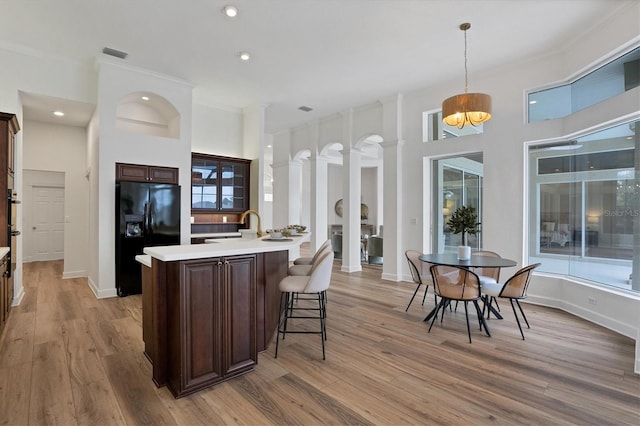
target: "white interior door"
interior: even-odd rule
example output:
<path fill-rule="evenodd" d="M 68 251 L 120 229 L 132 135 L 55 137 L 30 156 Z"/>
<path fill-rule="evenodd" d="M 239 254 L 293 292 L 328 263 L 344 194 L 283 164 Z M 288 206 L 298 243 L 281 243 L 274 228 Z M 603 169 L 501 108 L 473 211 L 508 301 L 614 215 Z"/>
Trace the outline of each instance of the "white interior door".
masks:
<path fill-rule="evenodd" d="M 32 193 L 33 198 L 32 223 L 32 234 L 33 248 L 32 259 L 35 261 L 44 261 L 64 259 L 64 188 L 56 187 L 34 186 Z"/>

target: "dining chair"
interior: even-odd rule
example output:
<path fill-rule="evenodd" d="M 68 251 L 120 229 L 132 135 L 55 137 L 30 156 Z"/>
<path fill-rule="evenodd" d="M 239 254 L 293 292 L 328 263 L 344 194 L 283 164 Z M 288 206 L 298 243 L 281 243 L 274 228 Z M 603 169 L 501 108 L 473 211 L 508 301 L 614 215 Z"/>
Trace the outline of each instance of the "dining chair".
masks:
<path fill-rule="evenodd" d="M 414 250 L 406 250 L 405 255 L 407 259 L 413 282 L 416 284 L 415 290 L 405 311 L 407 312 L 417 293 L 422 285 L 425 285 L 425 289 L 423 297 L 422 306 L 424 304 L 429 287 L 432 282 L 431 275 L 429 269 L 431 264 L 422 261 L 418 258 L 423 254 L 421 252 Z M 436 299 L 436 305 L 437 303 L 437 297 Z M 434 297 L 435 299 L 435 292 Z"/>
<path fill-rule="evenodd" d="M 280 336 L 284 340 L 287 333 L 308 334 L 321 334 L 323 358 L 326 359 L 325 353 L 326 327 L 326 293 L 330 285 L 334 256 L 333 251 L 327 251 L 313 265 L 310 275 L 298 276 L 290 275 L 282 279 L 278 285 L 281 292 L 280 309 L 281 316 L 278 324 L 275 355 L 277 359 Z M 319 319 L 320 325 L 319 331 L 304 329 L 292 330 L 288 327 L 290 319 Z M 298 302 L 297 295 L 309 295 L 313 297 L 298 300 L 309 301 L 314 300 L 318 303 L 317 307 L 311 307 L 306 303 L 294 303 L 294 299 Z M 299 311 L 311 313 L 297 315 Z M 311 316 L 314 311 L 317 315 Z"/>
<path fill-rule="evenodd" d="M 514 300 L 517 305 L 528 328 L 530 328 L 528 321 L 519 301 L 527 297 L 527 291 L 532 273 L 534 269 L 542 264 L 536 263 L 524 267 L 519 270 L 507 280 L 504 284 L 494 283 L 489 283 L 482 286 L 482 292 L 487 296 L 491 298 L 502 298 L 509 299 L 523 340 L 525 339 L 521 324 L 514 305 Z M 484 310 L 488 307 L 485 299 L 485 305 L 483 309 L 484 316 Z"/>
<path fill-rule="evenodd" d="M 477 274 L 463 267 L 439 265 L 434 265 L 430 267 L 434 288 L 435 294 L 440 297 L 440 301 L 436 307 L 429 330 L 430 332 L 437 317 L 439 309 L 442 309 L 441 322 L 443 321 L 444 313 L 444 309 L 452 301 L 460 301 L 464 304 L 469 343 L 472 343 L 469 322 L 467 303 L 472 302 L 476 310 L 481 330 L 484 327 L 486 334 L 490 337 L 490 333 L 481 310 L 477 302 L 481 296 L 480 287 L 480 281 Z"/>
<path fill-rule="evenodd" d="M 481 286 L 484 286 L 489 283 L 494 284 L 499 282 L 500 272 L 501 268 L 489 267 L 485 267 L 483 268 L 476 268 L 475 271 L 478 275 L 480 280 Z M 480 250 L 472 253 L 472 255 L 477 256 L 483 256 L 497 258 L 502 258 L 499 254 L 495 252 L 486 250 Z M 498 302 L 493 297 L 489 297 L 489 305 L 495 301 L 497 309 L 500 310 Z M 488 314 L 490 316 L 490 309 Z"/>

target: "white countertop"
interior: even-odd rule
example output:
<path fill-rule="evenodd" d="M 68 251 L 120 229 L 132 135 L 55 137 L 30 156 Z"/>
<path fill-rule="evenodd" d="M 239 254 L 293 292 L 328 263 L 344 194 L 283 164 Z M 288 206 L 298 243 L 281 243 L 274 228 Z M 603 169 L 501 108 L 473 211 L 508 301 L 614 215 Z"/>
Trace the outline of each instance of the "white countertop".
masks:
<path fill-rule="evenodd" d="M 220 239 L 208 240 L 207 244 L 178 245 L 168 246 L 146 247 L 143 252 L 161 261 L 174 261 L 216 257 L 255 253 L 268 252 L 293 249 L 298 247 L 304 242 L 309 241 L 310 237 L 310 233 L 306 233 L 299 236 L 294 236 L 287 239 L 272 241 L 264 241 L 265 237 L 252 239 L 242 238 Z"/>
<path fill-rule="evenodd" d="M 239 232 L 217 232 L 215 233 L 191 233 L 191 237 L 194 238 L 219 238 L 236 237 L 240 237 L 243 235 Z"/>
<path fill-rule="evenodd" d="M 142 254 L 143 255 L 137 255 L 135 256 L 135 260 L 143 265 L 148 267 L 151 268 L 152 266 L 152 260 L 150 255 L 146 255 Z"/>
<path fill-rule="evenodd" d="M 4 257 L 6 255 L 10 252 L 10 247 L 0 247 L 0 258 Z"/>

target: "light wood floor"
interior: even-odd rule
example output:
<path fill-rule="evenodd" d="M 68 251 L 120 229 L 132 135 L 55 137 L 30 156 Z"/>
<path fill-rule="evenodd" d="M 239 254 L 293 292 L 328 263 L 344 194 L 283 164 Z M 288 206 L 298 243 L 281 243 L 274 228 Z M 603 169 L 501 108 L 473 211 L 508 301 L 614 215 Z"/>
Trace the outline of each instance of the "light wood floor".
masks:
<path fill-rule="evenodd" d="M 240 424 L 244 425 L 295 424 L 315 425 L 336 424 L 418 425 L 433 424 L 497 425 L 640 424 L 640 377 L 633 374 L 634 341 L 557 310 L 530 305 L 524 307 L 533 328 L 525 330 L 527 341 L 521 340 L 509 306 L 503 304 L 504 321 L 490 320 L 493 337 L 482 335 L 473 321 L 472 344 L 468 344 L 463 309 L 446 313 L 443 324 L 436 323 L 430 334 L 422 319 L 434 304 L 430 293 L 423 307 L 417 297 L 408 313 L 403 312 L 414 288 L 413 284 L 380 281 L 378 267 L 349 275 L 340 272 L 337 262 L 329 292 L 327 360 L 322 362 L 319 335 L 289 335 L 281 346 L 278 360 L 273 357 L 273 345 L 260 356 L 256 371 L 176 401 L 166 388 L 156 388 L 151 380 L 151 367 L 142 352 L 140 296 L 96 300 L 84 279 L 61 280 L 62 262 L 24 264 L 25 299 L 11 314 L 8 328 L 0 341 L 0 424 L 28 425 Z"/>

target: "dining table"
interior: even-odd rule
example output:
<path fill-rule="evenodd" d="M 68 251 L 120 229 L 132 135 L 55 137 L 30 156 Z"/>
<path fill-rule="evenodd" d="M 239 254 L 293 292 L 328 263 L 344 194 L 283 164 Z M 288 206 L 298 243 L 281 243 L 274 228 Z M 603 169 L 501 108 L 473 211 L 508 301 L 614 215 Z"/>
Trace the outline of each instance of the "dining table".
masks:
<path fill-rule="evenodd" d="M 500 257 L 476 255 L 472 254 L 470 258 L 465 260 L 459 259 L 456 253 L 434 253 L 432 254 L 424 254 L 418 257 L 420 260 L 431 264 L 468 268 L 496 268 L 513 267 L 517 265 L 516 261 Z M 497 319 L 503 318 L 497 310 L 492 305 L 487 303 L 486 296 L 482 299 Z M 431 312 L 427 315 L 423 321 L 428 321 L 432 318 L 436 311 L 436 307 L 434 307 Z M 490 334 L 486 328 L 487 334 Z"/>

